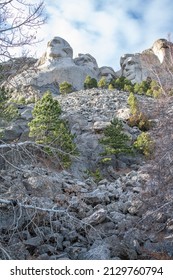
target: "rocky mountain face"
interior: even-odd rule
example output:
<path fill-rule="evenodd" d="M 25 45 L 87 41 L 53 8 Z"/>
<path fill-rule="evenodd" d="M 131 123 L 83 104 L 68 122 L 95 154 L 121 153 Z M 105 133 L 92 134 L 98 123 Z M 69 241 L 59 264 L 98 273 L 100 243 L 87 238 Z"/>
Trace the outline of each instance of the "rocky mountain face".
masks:
<path fill-rule="evenodd" d="M 16 89 L 15 95 L 20 91 L 25 96 L 36 91 L 40 93 L 47 88 L 52 89 L 55 97 L 60 103 L 62 110 L 61 118 L 67 121 L 77 147 L 79 154 L 73 158 L 71 168 L 63 170 L 57 159 L 43 156 L 40 150 L 28 136 L 28 123 L 32 118 L 33 103 L 26 105 L 18 105 L 19 115 L 16 120 L 7 123 L 0 146 L 0 239 L 1 243 L 0 252 L 0 259 L 46 259 L 50 260 L 67 259 L 79 260 L 92 259 L 114 260 L 123 259 L 173 259 L 172 234 L 173 230 L 172 187 L 172 135 L 173 99 L 169 97 L 167 103 L 150 97 L 138 96 L 138 100 L 142 110 L 154 124 L 149 133 L 155 139 L 156 151 L 153 158 L 147 159 L 142 154 L 117 156 L 113 164 L 104 164 L 100 161 L 103 148 L 99 141 L 103 136 L 103 131 L 114 117 L 122 120 L 124 130 L 132 143 L 141 132 L 137 126 L 130 127 L 127 122 L 131 111 L 127 103 L 128 93 L 119 90 L 97 89 L 83 90 L 83 81 L 87 74 L 98 79 L 103 75 L 109 79 L 122 73 L 133 81 L 139 81 L 139 76 L 129 55 L 124 56 L 121 60 L 121 71 L 116 74 L 112 68 L 106 67 L 98 68 L 97 62 L 89 55 L 81 55 L 77 58 L 72 58 L 73 51 L 67 42 L 57 36 L 48 44 L 47 51 L 40 60 L 31 62 L 29 69 L 25 69 L 16 75 L 12 72 L 10 76 L 11 82 Z M 166 41 L 161 40 L 156 42 L 153 48 L 132 57 L 140 60 L 140 70 L 143 74 L 142 80 L 146 74 L 140 57 L 149 54 L 158 65 L 163 64 L 167 55 L 167 48 L 161 45 Z M 58 95 L 58 84 L 65 80 L 72 83 L 75 88 L 80 90 L 64 95 Z M 124 64 L 132 66 L 135 76 L 131 77 L 125 69 Z"/>
<path fill-rule="evenodd" d="M 108 79 L 117 77 L 114 71 L 111 67 L 103 67 L 99 68 L 97 63 L 94 57 L 89 54 L 80 54 L 75 58 L 73 60 L 73 50 L 69 43 L 63 39 L 59 37 L 55 37 L 49 42 L 48 42 L 46 51 L 40 59 L 31 67 L 21 73 L 16 75 L 10 76 L 10 87 L 15 88 L 19 88 L 24 91 L 24 88 L 31 87 L 42 92 L 46 89 L 50 89 L 56 95 L 59 91 L 59 84 L 66 81 L 72 85 L 74 90 L 79 90 L 83 88 L 84 81 L 87 75 L 97 79 L 101 78 L 102 76 L 106 76 Z"/>
<path fill-rule="evenodd" d="M 99 68 L 96 59 L 89 54 L 79 54 L 77 58 L 73 58 L 73 50 L 67 41 L 57 36 L 48 42 L 46 50 L 40 59 L 36 61 L 33 59 L 24 59 L 24 61 L 20 58 L 12 62 L 8 62 L 4 64 L 8 71 L 8 81 L 4 84 L 16 91 L 22 91 L 23 95 L 27 91 L 31 97 L 34 93 L 42 93 L 49 89 L 54 95 L 59 93 L 59 84 L 66 81 L 72 85 L 74 90 L 79 90 L 83 89 L 84 81 L 87 75 L 99 80 L 103 77 L 105 77 L 107 81 L 122 76 L 126 77 L 134 83 L 138 82 L 139 83 L 149 77 L 158 81 L 162 86 L 165 85 L 169 88 L 172 87 L 172 74 L 171 69 L 173 49 L 173 44 L 165 39 L 160 39 L 155 42 L 152 47 L 140 53 L 132 54 L 126 54 L 120 58 L 120 70 L 115 72 L 113 68 L 107 66 L 103 66 Z"/>
<path fill-rule="evenodd" d="M 120 58 L 120 62 L 122 74 L 124 76 L 130 80 L 134 83 L 138 82 L 139 83 L 144 80 L 145 80 L 149 77 L 154 80 L 158 81 L 162 86 L 166 85 L 171 88 L 172 86 L 172 74 L 171 70 L 172 68 L 173 48 L 173 44 L 164 39 L 158 39 L 153 45 L 150 49 L 145 50 L 141 53 L 133 54 L 126 54 Z"/>

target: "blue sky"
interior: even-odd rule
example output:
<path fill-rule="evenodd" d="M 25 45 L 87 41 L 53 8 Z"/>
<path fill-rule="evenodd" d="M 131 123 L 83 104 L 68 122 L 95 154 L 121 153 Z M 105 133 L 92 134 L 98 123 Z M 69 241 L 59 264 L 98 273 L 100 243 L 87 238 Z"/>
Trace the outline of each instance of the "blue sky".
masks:
<path fill-rule="evenodd" d="M 116 70 L 120 69 L 119 62 L 121 56 L 126 53 L 135 53 L 151 47 L 155 40 L 161 38 L 168 38 L 168 35 L 173 33 L 173 0 L 85 0 L 45 0 L 45 6 L 48 17 L 47 24 L 42 27 L 38 32 L 39 38 L 44 39 L 42 43 L 37 46 L 38 51 L 37 55 L 40 56 L 46 48 L 47 42 L 55 36 L 60 36 L 69 42 L 73 49 L 74 57 L 81 53 L 89 53 L 96 58 L 99 66 L 111 66 Z M 31 1 L 36 2 L 36 0 Z"/>

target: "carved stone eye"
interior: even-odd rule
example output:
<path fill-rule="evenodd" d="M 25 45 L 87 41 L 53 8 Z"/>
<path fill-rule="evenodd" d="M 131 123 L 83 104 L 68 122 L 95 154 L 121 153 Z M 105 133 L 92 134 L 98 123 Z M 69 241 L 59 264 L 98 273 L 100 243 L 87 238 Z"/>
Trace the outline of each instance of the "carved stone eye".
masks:
<path fill-rule="evenodd" d="M 62 44 L 62 42 L 61 41 L 57 39 L 53 39 L 52 41 L 48 42 L 48 46 L 53 46 L 55 44 Z"/>
<path fill-rule="evenodd" d="M 61 41 L 57 39 L 53 39 L 52 43 L 57 44 L 61 44 Z"/>
<path fill-rule="evenodd" d="M 127 64 L 130 65 L 134 65 L 136 63 L 133 61 L 128 61 Z"/>

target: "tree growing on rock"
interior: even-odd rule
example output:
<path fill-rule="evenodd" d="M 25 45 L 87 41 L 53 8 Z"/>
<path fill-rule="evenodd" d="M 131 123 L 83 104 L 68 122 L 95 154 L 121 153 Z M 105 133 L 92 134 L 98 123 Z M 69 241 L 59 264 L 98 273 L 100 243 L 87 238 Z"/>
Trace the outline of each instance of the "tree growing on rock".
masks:
<path fill-rule="evenodd" d="M 50 92 L 46 92 L 40 100 L 36 104 L 33 111 L 33 120 L 29 124 L 30 131 L 29 136 L 35 138 L 35 142 L 39 144 L 43 144 L 44 148 L 50 154 L 56 153 L 59 157 L 62 162 L 64 167 L 68 167 L 71 163 L 71 155 L 76 155 L 76 147 L 73 141 L 74 137 L 69 131 L 66 122 L 60 119 L 61 111 L 60 103 L 56 100 L 54 100 Z"/>
<path fill-rule="evenodd" d="M 98 84 L 97 86 L 97 80 L 95 78 L 91 78 L 88 74 L 84 82 L 84 89 L 88 89 L 97 88 Z"/>
<path fill-rule="evenodd" d="M 148 158 L 154 153 L 154 142 L 149 134 L 149 133 L 146 132 L 142 132 L 137 138 L 135 142 L 134 141 L 134 146 L 138 151 L 142 153 Z"/>
<path fill-rule="evenodd" d="M 108 84 L 105 77 L 103 77 L 99 80 L 98 85 L 98 87 L 104 89 L 108 87 Z"/>
<path fill-rule="evenodd" d="M 104 156 L 108 156 L 104 158 L 103 157 L 102 162 L 110 161 L 112 155 L 125 154 L 131 154 L 133 153 L 133 149 L 131 145 L 129 144 L 130 138 L 124 131 L 122 121 L 116 118 L 112 120 L 110 125 L 105 128 L 104 132 L 104 136 L 100 141 L 101 145 L 102 143 L 104 147 L 104 152 L 101 154 Z"/>
<path fill-rule="evenodd" d="M 61 83 L 60 86 L 60 93 L 63 94 L 67 94 L 72 92 L 73 90 L 72 85 L 69 83 L 65 81 L 66 82 Z"/>
<path fill-rule="evenodd" d="M 132 127 L 137 126 L 140 130 L 145 131 L 149 130 L 151 126 L 151 124 L 146 114 L 143 113 L 140 109 L 139 103 L 135 95 L 131 92 L 129 95 L 127 102 L 130 107 L 130 110 L 131 114 L 128 120 L 128 125 Z"/>

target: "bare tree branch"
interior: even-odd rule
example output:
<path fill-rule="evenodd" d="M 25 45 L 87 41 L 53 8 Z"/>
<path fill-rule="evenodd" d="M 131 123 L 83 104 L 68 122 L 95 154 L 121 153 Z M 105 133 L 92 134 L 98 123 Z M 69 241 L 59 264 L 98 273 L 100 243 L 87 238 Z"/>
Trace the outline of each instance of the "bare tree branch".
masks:
<path fill-rule="evenodd" d="M 37 4 L 30 4 L 29 2 L 22 0 L 11 0 L 7 1 L 0 2 L 0 61 L 2 61 L 6 58 L 11 58 L 10 49 L 16 47 L 20 47 L 34 43 L 36 43 L 36 36 L 38 28 L 45 22 L 44 9 L 44 4 L 42 1 Z"/>

